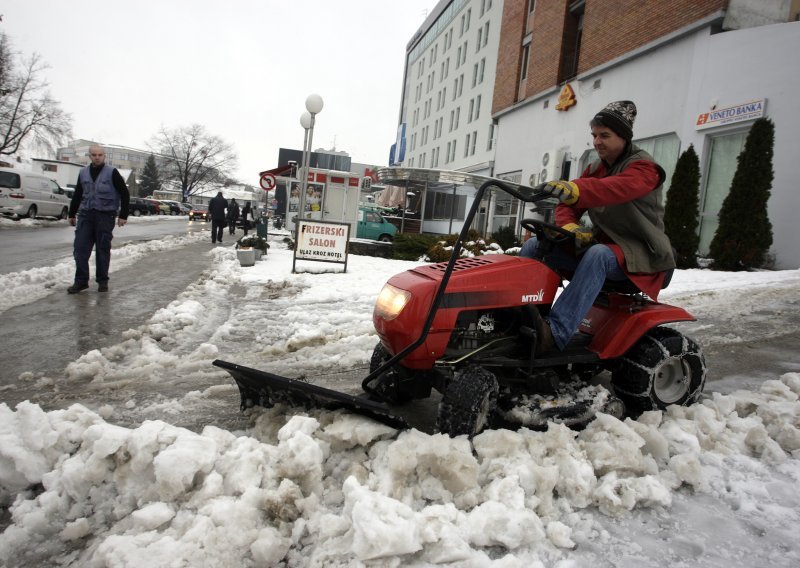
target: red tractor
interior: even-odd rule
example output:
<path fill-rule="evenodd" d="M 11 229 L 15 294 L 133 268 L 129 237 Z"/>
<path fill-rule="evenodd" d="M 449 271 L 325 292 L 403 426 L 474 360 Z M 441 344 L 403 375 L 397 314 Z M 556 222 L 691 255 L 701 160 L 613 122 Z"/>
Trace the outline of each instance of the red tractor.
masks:
<path fill-rule="evenodd" d="M 399 427 L 408 426 L 394 409 L 410 400 L 430 397 L 434 389 L 441 394 L 436 424 L 438 431 L 452 435 L 474 435 L 487 427 L 518 425 L 543 428 L 549 420 L 575 425 L 585 424 L 598 412 L 635 416 L 649 409 L 662 409 L 672 404 L 687 405 L 697 401 L 703 389 L 706 370 L 703 354 L 696 342 L 663 324 L 695 320 L 686 310 L 648 299 L 631 284 L 607 283 L 566 349 L 537 356 L 533 309 L 546 316 L 565 277 L 544 264 L 544 258 L 554 245 L 573 238 L 572 234 L 542 219 L 523 219 L 522 226 L 537 235 L 540 244 L 536 260 L 498 254 L 460 259 L 461 246 L 484 192 L 492 186 L 526 202 L 537 203 L 537 213 L 552 214 L 554 202 L 548 193 L 490 178 L 480 178 L 481 184 L 449 262 L 426 265 L 392 276 L 376 300 L 373 319 L 380 341 L 375 347 L 368 376 L 361 383 L 367 396 L 354 396 L 221 361 L 214 363 L 228 370 L 239 384 L 243 407 L 281 402 L 308 406 L 345 407 Z M 404 176 L 427 176 L 464 181 L 465 173 L 391 169 L 378 171 L 394 180 Z M 593 380 L 604 370 L 610 371 L 613 394 Z"/>

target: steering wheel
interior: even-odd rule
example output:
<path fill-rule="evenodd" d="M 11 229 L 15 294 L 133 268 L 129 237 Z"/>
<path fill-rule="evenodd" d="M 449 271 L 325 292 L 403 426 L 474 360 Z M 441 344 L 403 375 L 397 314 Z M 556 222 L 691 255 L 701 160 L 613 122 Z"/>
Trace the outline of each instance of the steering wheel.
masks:
<path fill-rule="evenodd" d="M 524 219 L 519 222 L 523 228 L 535 234 L 537 239 L 546 241 L 558 245 L 567 243 L 573 241 L 575 237 L 574 233 L 559 226 L 536 219 Z"/>

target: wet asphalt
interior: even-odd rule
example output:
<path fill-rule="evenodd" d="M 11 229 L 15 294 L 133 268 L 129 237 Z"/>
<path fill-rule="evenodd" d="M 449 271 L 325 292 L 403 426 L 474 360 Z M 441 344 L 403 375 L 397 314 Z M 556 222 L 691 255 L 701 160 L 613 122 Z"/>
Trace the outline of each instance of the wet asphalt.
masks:
<path fill-rule="evenodd" d="M 92 282 L 89 289 L 74 295 L 67 294 L 68 281 L 48 296 L 34 302 L 12 308 L 0 314 L 0 343 L 3 353 L 0 369 L 0 400 L 12 406 L 23 400 L 39 400 L 41 395 L 35 381 L 42 376 L 60 375 L 67 364 L 89 351 L 120 343 L 123 332 L 147 321 L 155 311 L 166 306 L 212 265 L 212 258 L 205 253 L 212 247 L 211 243 L 203 241 L 174 249 L 151 253 L 139 259 L 134 264 L 111 273 L 108 293 L 98 293 L 96 284 Z"/>

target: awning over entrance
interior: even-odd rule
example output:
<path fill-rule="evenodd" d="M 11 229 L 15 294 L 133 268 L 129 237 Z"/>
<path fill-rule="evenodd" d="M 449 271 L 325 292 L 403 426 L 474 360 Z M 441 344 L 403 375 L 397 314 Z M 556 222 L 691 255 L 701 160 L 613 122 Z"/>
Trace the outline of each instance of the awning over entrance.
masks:
<path fill-rule="evenodd" d="M 291 171 L 294 166 L 290 164 L 271 169 L 259 172 L 259 176 L 263 176 L 265 174 L 271 174 L 275 176 L 280 176 Z"/>

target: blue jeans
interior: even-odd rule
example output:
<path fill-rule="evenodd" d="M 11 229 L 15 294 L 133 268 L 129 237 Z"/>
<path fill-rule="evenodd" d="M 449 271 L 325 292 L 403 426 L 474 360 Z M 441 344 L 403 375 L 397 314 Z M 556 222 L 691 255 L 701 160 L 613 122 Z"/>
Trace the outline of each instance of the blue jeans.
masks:
<path fill-rule="evenodd" d="M 548 253 L 545 259 L 546 264 L 557 271 L 574 273 L 570 282 L 554 303 L 548 318 L 555 343 L 559 349 L 563 350 L 577 329 L 581 321 L 591 307 L 598 295 L 605 280 L 627 280 L 626 275 L 618 263 L 615 254 L 607 245 L 596 244 L 591 246 L 578 258 L 557 245 L 552 252 Z M 537 243 L 537 238 L 533 237 L 524 243 L 520 251 L 520 256 L 533 258 Z"/>
<path fill-rule="evenodd" d="M 106 282 L 110 279 L 108 275 L 111 252 L 111 244 L 116 218 L 116 214 L 112 212 L 103 212 L 95 210 L 78 211 L 73 254 L 76 265 L 74 284 L 88 284 L 90 275 L 89 270 L 89 261 L 93 247 L 95 251 L 96 271 L 95 278 L 97 283 Z"/>

